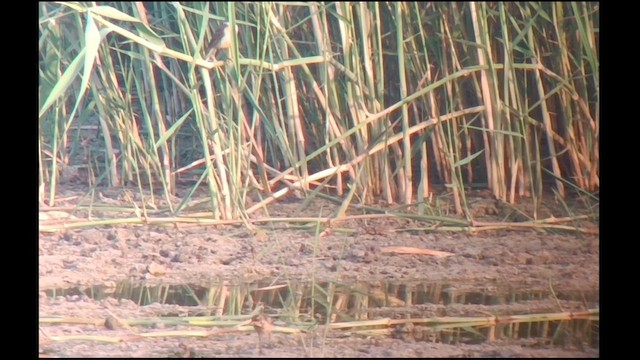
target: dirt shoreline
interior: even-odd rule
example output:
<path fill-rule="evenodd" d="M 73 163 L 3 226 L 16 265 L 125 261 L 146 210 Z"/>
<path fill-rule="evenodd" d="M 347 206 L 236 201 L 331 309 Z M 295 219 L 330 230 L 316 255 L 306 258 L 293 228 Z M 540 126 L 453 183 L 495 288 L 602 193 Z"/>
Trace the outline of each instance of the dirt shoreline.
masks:
<path fill-rule="evenodd" d="M 274 228 L 264 227 L 257 233 L 243 227 L 183 226 L 123 226 L 75 229 L 56 233 L 40 233 L 39 290 L 106 284 L 127 280 L 139 280 L 149 284 L 210 284 L 213 279 L 241 279 L 248 281 L 280 278 L 294 280 L 337 281 L 463 281 L 469 283 L 525 284 L 531 288 L 552 286 L 554 290 L 596 292 L 599 288 L 599 236 L 567 233 L 550 234 L 533 231 L 498 231 L 471 236 L 461 233 L 433 233 L 399 230 L 415 227 L 412 221 L 394 218 L 383 218 L 365 221 L 345 221 L 327 235 L 319 238 L 314 229 Z M 264 356 L 275 357 L 319 356 L 323 350 L 325 356 L 398 357 L 598 357 L 598 348 L 576 346 L 560 348 L 541 343 L 519 341 L 449 345 L 441 343 L 411 342 L 385 337 L 330 339 L 324 342 L 310 338 L 303 339 L 283 334 L 274 334 L 276 339 L 272 348 L 265 350 Z M 79 341 L 53 342 L 41 335 L 41 351 L 56 356 L 163 356 L 180 355 L 180 349 L 192 349 L 191 356 L 255 356 L 255 333 L 244 333 L 213 339 L 186 338 L 182 339 L 153 338 L 129 343 L 109 344 Z M 146 308 L 125 301 L 49 298 L 41 295 L 40 316 L 73 316 L 96 319 L 104 319 L 106 302 L 112 311 L 123 317 L 137 317 Z M 325 217 L 336 206 L 320 200 L 302 211 L 296 202 L 277 204 L 270 207 L 270 216 L 317 216 L 321 208 Z M 110 333 L 106 329 L 94 326 L 40 325 L 51 336 L 76 332 L 95 334 Z M 387 253 L 381 249 L 400 246 L 449 252 L 455 255 L 445 258 Z"/>

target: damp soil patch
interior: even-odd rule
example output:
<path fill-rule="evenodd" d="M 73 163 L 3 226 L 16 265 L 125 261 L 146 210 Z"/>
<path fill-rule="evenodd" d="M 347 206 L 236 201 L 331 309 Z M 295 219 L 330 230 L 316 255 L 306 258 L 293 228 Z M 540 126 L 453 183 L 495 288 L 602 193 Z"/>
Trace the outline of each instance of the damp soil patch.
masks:
<path fill-rule="evenodd" d="M 133 225 L 101 226 L 40 233 L 39 264 L 41 354 L 53 356 L 211 357 L 216 356 L 245 357 L 257 356 L 280 357 L 330 356 L 335 357 L 598 357 L 599 236 L 574 232 L 525 230 L 484 232 L 477 234 L 424 231 L 411 219 L 377 218 L 364 221 L 346 221 L 333 231 L 325 234 L 313 227 L 262 226 L 259 233 L 240 226 L 185 226 Z M 302 211 L 299 202 L 285 202 L 270 206 L 271 216 L 327 216 L 336 208 L 333 204 L 317 199 Z M 258 336 L 248 317 L 230 320 L 228 316 L 249 316 L 260 302 L 265 305 L 264 314 L 275 321 L 271 341 L 258 350 Z M 164 322 L 168 318 L 193 317 L 209 321 L 236 321 L 223 327 L 209 323 Z M 441 257 L 398 250 L 409 248 L 453 254 Z M 105 326 L 110 317 L 121 320 L 125 326 Z M 470 324 L 450 322 L 467 317 Z M 167 336 L 144 335 L 166 332 Z"/>

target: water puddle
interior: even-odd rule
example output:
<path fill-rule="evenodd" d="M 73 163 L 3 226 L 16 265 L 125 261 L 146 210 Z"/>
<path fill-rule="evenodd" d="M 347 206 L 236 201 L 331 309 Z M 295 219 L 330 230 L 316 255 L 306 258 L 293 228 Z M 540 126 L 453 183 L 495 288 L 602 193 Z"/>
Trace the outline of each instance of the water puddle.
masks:
<path fill-rule="evenodd" d="M 188 316 L 202 316 L 212 320 L 249 313 L 259 303 L 265 304 L 265 312 L 282 323 L 306 331 L 315 331 L 320 328 L 330 329 L 338 336 L 388 336 L 407 341 L 423 341 L 453 344 L 460 343 L 471 344 L 500 339 L 530 339 L 537 345 L 575 345 L 599 348 L 599 295 L 598 291 L 555 291 L 552 287 L 535 289 L 526 285 L 443 283 L 436 282 L 412 283 L 382 282 L 365 282 L 347 283 L 277 282 L 235 283 L 231 281 L 206 286 L 189 284 L 177 285 L 147 285 L 143 283 L 123 282 L 109 286 L 102 285 L 89 287 L 49 290 L 44 292 L 50 298 L 62 297 L 69 301 L 84 299 L 102 300 L 107 298 L 128 299 L 141 306 L 157 303 L 187 307 Z"/>

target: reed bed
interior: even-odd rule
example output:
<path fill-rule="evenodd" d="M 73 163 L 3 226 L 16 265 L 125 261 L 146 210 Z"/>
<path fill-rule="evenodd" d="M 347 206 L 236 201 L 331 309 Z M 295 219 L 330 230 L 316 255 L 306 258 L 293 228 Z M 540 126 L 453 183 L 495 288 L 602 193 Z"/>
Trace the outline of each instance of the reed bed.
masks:
<path fill-rule="evenodd" d="M 454 196 L 456 213 L 472 220 L 465 188 L 482 182 L 500 200 L 515 204 L 521 197 L 531 197 L 538 206 L 549 189 L 562 199 L 573 193 L 596 201 L 599 184 L 599 4 L 590 2 L 456 3 L 381 2 L 369 3 L 223 3 L 177 2 L 155 3 L 125 2 L 101 4 L 82 2 L 66 3 L 40 3 L 39 116 L 40 200 L 54 207 L 59 184 L 76 175 L 86 185 L 131 186 L 142 194 L 150 188 L 157 192 L 145 195 L 147 203 L 163 197 L 174 217 L 183 210 L 169 200 L 187 178 L 191 181 L 185 204 L 200 186 L 209 192 L 208 208 L 215 220 L 247 219 L 247 214 L 292 194 L 309 198 L 325 192 L 339 197 L 343 211 L 354 205 L 368 205 L 382 199 L 386 204 L 415 204 L 422 214 L 436 183 L 445 184 Z M 231 47 L 212 59 L 204 59 L 214 28 L 224 20 L 239 28 Z M 250 206 L 246 198 L 257 192 L 264 200 Z M 537 220 L 537 206 L 531 215 Z"/>

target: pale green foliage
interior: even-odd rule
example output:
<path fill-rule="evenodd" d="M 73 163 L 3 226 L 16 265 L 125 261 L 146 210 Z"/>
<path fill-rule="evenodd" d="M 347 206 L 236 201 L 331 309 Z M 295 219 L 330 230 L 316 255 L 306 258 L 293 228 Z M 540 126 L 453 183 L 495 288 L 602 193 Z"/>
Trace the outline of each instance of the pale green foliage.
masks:
<path fill-rule="evenodd" d="M 161 189 L 168 200 L 175 191 L 176 178 L 193 169 L 197 186 L 205 182 L 211 194 L 211 208 L 214 218 L 239 218 L 264 204 L 244 208 L 249 190 L 258 189 L 263 195 L 278 198 L 295 189 L 309 194 L 311 180 L 345 197 L 343 212 L 354 198 L 369 204 L 378 196 L 388 203 L 425 202 L 432 190 L 428 175 L 453 189 L 457 212 L 469 216 L 464 187 L 479 182 L 486 183 L 497 198 L 514 203 L 521 196 L 533 196 L 539 203 L 544 186 L 552 185 L 564 197 L 566 185 L 583 193 L 599 189 L 599 95 L 598 52 L 599 14 L 598 3 L 191 3 L 166 2 L 162 3 L 116 3 L 111 6 L 95 6 L 91 3 L 40 3 L 40 68 L 41 182 L 49 184 L 49 200 L 52 204 L 62 167 L 85 166 L 91 183 L 121 184 L 129 182 Z M 226 20 L 240 28 L 230 49 L 217 52 L 215 62 L 203 60 L 213 29 Z M 86 146 L 89 137 L 97 138 L 99 152 Z"/>

